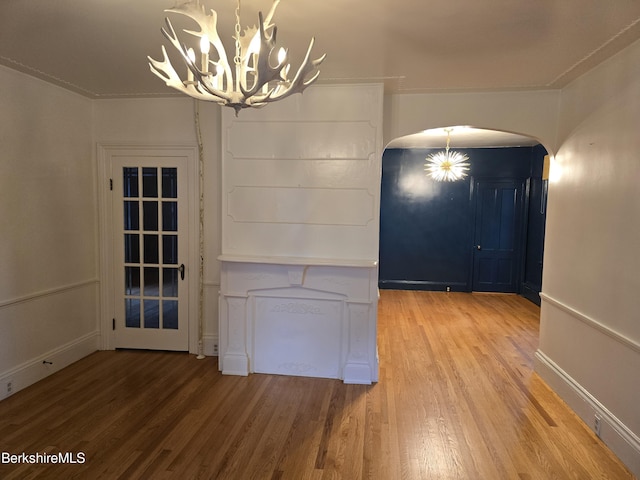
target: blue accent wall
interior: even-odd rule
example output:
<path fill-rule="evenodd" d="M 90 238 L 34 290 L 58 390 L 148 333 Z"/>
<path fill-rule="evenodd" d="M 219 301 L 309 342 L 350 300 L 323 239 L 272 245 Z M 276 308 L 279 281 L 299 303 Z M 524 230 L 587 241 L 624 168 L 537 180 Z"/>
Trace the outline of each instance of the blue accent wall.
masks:
<path fill-rule="evenodd" d="M 542 160 L 547 151 L 541 146 L 530 147 L 453 149 L 469 156 L 470 170 L 466 178 L 455 182 L 438 182 L 425 175 L 424 167 L 426 156 L 442 149 L 386 149 L 383 155 L 382 166 L 379 288 L 433 290 L 471 291 L 472 255 L 475 216 L 472 182 L 483 179 L 504 179 L 523 180 L 537 189 L 541 186 Z M 537 263 L 540 259 L 544 230 L 544 218 L 536 218 L 536 223 L 529 228 L 529 222 L 525 217 L 527 245 L 523 246 L 523 276 L 527 276 L 533 290 L 539 285 Z M 533 189 L 527 189 L 525 216 L 537 207 L 533 204 L 540 198 L 532 195 Z"/>

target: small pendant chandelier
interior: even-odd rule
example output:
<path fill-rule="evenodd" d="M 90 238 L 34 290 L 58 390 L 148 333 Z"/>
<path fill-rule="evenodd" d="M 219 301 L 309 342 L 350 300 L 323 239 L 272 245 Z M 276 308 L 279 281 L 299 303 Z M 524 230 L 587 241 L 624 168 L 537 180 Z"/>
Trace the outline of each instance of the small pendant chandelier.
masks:
<path fill-rule="evenodd" d="M 434 154 L 431 154 L 426 158 L 425 169 L 431 177 L 437 181 L 455 181 L 463 178 L 467 175 L 470 165 L 467 161 L 469 160 L 467 155 L 456 152 L 450 152 L 450 134 L 452 129 L 444 129 L 447 134 L 447 139 L 445 151 L 440 151 Z"/>
<path fill-rule="evenodd" d="M 184 30 L 187 34 L 200 38 L 200 57 L 198 61 L 193 49 L 180 42 L 169 19 L 165 18 L 166 26 L 160 30 L 179 53 L 186 66 L 186 81 L 181 78 L 171 64 L 163 44 L 163 61 L 158 61 L 148 58 L 151 71 L 169 86 L 196 99 L 210 101 L 233 108 L 238 116 L 240 109 L 252 107 L 256 108 L 285 98 L 295 93 L 299 93 L 316 81 L 319 75 L 317 68 L 325 58 L 326 54 L 315 60 L 310 59 L 314 38 L 310 42 L 304 60 L 294 76 L 290 78 L 290 66 L 287 49 L 281 48 L 274 54 L 277 28 L 271 21 L 280 0 L 275 0 L 265 19 L 260 11 L 258 27 L 247 27 L 242 34 L 240 23 L 240 0 L 238 0 L 235 12 L 235 54 L 232 68 L 217 30 L 217 13 L 212 9 L 208 15 L 199 0 L 194 1 L 164 11 L 187 16 L 198 24 L 200 31 Z M 213 57 L 209 57 L 212 46 L 214 51 Z"/>

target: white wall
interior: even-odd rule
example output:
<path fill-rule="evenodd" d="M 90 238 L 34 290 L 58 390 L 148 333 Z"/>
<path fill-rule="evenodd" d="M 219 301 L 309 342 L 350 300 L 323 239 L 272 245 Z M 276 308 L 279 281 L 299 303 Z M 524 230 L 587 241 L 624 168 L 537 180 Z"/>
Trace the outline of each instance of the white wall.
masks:
<path fill-rule="evenodd" d="M 538 371 L 589 425 L 593 425 L 595 413 L 603 417 L 602 438 L 636 474 L 640 475 L 640 314 L 638 298 L 640 284 L 640 41 L 572 83 L 562 93 L 558 138 L 559 149 L 552 165 L 546 236 Z"/>
<path fill-rule="evenodd" d="M 194 100 L 180 96 L 175 98 L 94 100 L 94 136 L 97 144 L 108 145 L 129 145 L 152 146 L 164 145 L 183 146 L 197 146 L 195 119 L 196 110 Z M 220 253 L 220 116 L 220 106 L 213 104 L 200 102 L 198 115 L 204 153 L 204 305 L 204 338 L 205 354 L 212 355 L 217 347 L 218 315 L 218 297 L 220 281 L 220 265 L 217 258 Z"/>
<path fill-rule="evenodd" d="M 1 227 L 0 262 L 0 399 L 7 394 L 6 382 L 11 382 L 15 392 L 97 349 L 97 224 L 95 218 L 95 189 L 91 123 L 92 119 L 92 102 L 86 98 L 4 67 L 0 67 L 0 223 Z M 52 361 L 53 365 L 43 364 L 43 360 Z"/>
<path fill-rule="evenodd" d="M 386 97 L 384 109 L 384 141 L 386 145 L 395 138 L 433 128 L 460 125 L 465 125 L 528 135 L 536 139 L 545 146 L 550 153 L 556 150 L 556 138 L 557 116 L 560 90 L 538 91 L 456 93 L 391 95 Z"/>

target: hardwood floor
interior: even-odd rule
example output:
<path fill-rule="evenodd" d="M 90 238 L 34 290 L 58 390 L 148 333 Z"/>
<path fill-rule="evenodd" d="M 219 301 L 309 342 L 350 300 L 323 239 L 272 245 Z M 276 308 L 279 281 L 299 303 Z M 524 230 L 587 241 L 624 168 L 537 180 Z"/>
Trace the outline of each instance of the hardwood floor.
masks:
<path fill-rule="evenodd" d="M 537 347 L 539 308 L 518 296 L 451 293 L 382 291 L 379 309 L 380 382 L 372 386 L 346 385 L 337 380 L 263 375 L 224 378 L 218 371 L 215 357 L 199 361 L 191 355 L 140 351 L 98 352 L 0 402 L 0 452 L 16 454 L 83 452 L 86 459 L 82 464 L 0 464 L 0 476 L 3 480 L 40 478 L 65 479 L 287 479 L 372 479 L 376 480 L 411 479 L 628 479 L 633 477 L 618 460 L 532 371 L 534 351 Z"/>

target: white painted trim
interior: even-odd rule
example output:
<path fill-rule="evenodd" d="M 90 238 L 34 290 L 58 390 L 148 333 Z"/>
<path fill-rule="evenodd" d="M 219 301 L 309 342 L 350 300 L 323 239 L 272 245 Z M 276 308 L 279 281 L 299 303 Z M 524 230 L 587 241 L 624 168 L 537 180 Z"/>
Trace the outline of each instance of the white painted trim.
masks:
<path fill-rule="evenodd" d="M 600 438 L 620 459 L 635 475 L 640 477 L 640 438 L 614 415 L 591 394 L 546 355 L 542 351 L 538 350 L 535 355 L 535 370 L 587 425 L 591 428 L 596 414 L 601 417 L 601 427 Z"/>
<path fill-rule="evenodd" d="M 100 332 L 100 343 L 99 348 L 104 351 L 113 349 L 112 343 L 113 333 L 110 327 L 111 320 L 114 316 L 112 301 L 113 297 L 112 252 L 110 236 L 110 220 L 113 216 L 112 203 L 109 199 L 109 189 L 106 182 L 112 178 L 111 167 L 107 150 L 112 145 L 96 144 L 97 176 L 97 187 L 99 238 L 99 247 L 98 251 L 99 263 L 100 292 L 98 328 Z"/>
<path fill-rule="evenodd" d="M 96 278 L 54 288 L 32 293 L 21 297 L 0 301 L 0 309 L 6 307 L 38 299 L 45 297 L 52 296 L 67 292 L 94 284 L 96 284 L 100 281 Z"/>
<path fill-rule="evenodd" d="M 94 331 L 70 342 L 54 349 L 0 374 L 0 385 L 5 385 L 6 381 L 11 381 L 13 385 L 13 393 L 23 389 L 83 358 L 98 350 L 99 338 L 99 331 Z M 6 391 L 3 389 L 0 393 L 0 399 L 6 398 Z M 46 361 L 51 363 L 42 363 Z"/>
<path fill-rule="evenodd" d="M 360 268 L 371 268 L 377 266 L 378 260 L 376 259 L 367 260 L 349 259 L 334 259 L 324 258 L 302 257 L 266 256 L 236 255 L 223 254 L 218 256 L 218 260 L 225 262 L 245 263 L 289 265 L 316 266 L 328 266 Z"/>
<path fill-rule="evenodd" d="M 189 187 L 188 202 L 188 211 L 190 227 L 188 233 L 190 265 L 194 266 L 190 271 L 189 326 L 189 353 L 199 355 L 200 327 L 200 305 L 203 309 L 206 298 L 204 280 L 202 287 L 203 301 L 199 302 L 200 294 L 200 264 L 205 260 L 200 256 L 206 253 L 200 251 L 200 234 L 205 232 L 200 232 L 201 225 L 200 220 L 200 173 L 199 152 L 196 144 L 191 147 L 182 147 L 192 151 L 190 160 L 187 166 L 188 183 Z M 202 317 L 202 330 L 204 336 L 205 321 Z"/>
<path fill-rule="evenodd" d="M 640 344 L 609 327 L 586 315 L 556 299 L 542 292 L 541 291 L 540 296 L 543 302 L 547 302 L 557 308 L 569 314 L 589 326 L 594 328 L 627 347 L 640 354 Z"/>
<path fill-rule="evenodd" d="M 161 155 L 165 152 L 180 151 L 190 158 L 187 167 L 187 178 L 189 193 L 187 197 L 190 227 L 188 232 L 189 252 L 189 265 L 199 265 L 199 209 L 198 152 L 196 144 L 166 144 L 154 145 L 130 143 L 96 143 L 97 159 L 98 203 L 100 251 L 100 312 L 99 327 L 101 340 L 99 346 L 101 350 L 114 350 L 112 322 L 114 315 L 114 309 L 112 304 L 114 284 L 112 269 L 113 262 L 110 223 L 112 216 L 112 204 L 109 194 L 110 190 L 107 185 L 112 175 L 110 157 L 111 151 L 138 152 Z M 190 290 L 188 299 L 189 305 L 189 353 L 198 354 L 198 288 L 199 276 L 198 268 L 188 268 Z"/>

